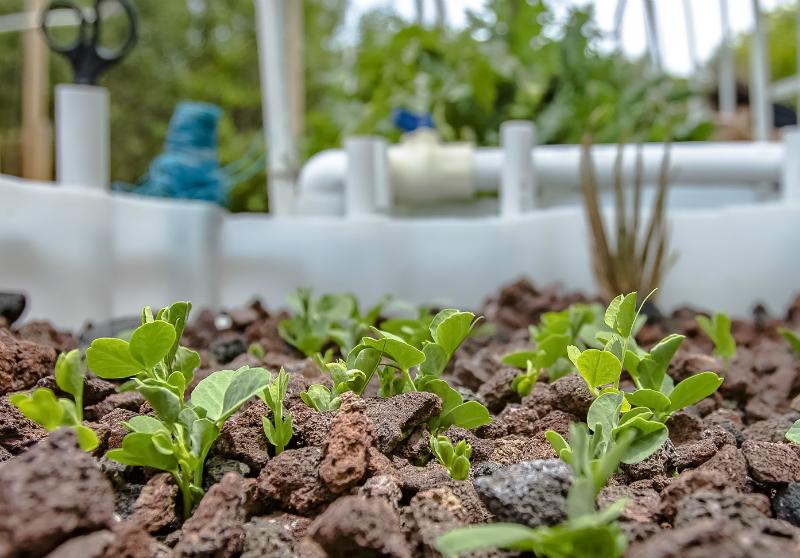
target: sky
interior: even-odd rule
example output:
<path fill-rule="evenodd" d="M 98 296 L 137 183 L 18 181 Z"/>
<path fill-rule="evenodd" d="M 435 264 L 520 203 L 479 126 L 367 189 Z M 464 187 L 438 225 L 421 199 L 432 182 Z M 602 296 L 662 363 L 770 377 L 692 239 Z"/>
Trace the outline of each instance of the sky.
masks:
<path fill-rule="evenodd" d="M 720 0 L 658 0 L 654 0 L 658 22 L 663 63 L 666 70 L 677 74 L 688 75 L 692 68 L 687 39 L 684 5 L 689 3 L 694 21 L 698 57 L 702 63 L 713 53 L 721 38 Z M 624 51 L 635 57 L 646 52 L 643 0 L 626 0 L 626 9 L 622 29 L 622 44 Z M 594 4 L 597 21 L 600 28 L 610 33 L 614 26 L 614 14 L 618 0 L 547 0 L 557 15 L 566 13 L 571 6 Z M 347 26 L 354 26 L 360 14 L 372 8 L 381 7 L 392 7 L 403 16 L 409 18 L 415 17 L 415 0 L 351 0 L 352 10 L 348 13 Z M 734 34 L 751 28 L 753 24 L 752 0 L 727 0 L 731 27 Z M 449 22 L 457 27 L 463 25 L 465 20 L 464 14 L 467 9 L 480 10 L 485 0 L 444 0 Z M 790 4 L 792 0 L 761 0 L 762 10 L 768 10 L 780 5 Z M 434 0 L 424 0 L 427 20 L 434 21 Z M 784 40 L 796 41 L 793 36 Z"/>

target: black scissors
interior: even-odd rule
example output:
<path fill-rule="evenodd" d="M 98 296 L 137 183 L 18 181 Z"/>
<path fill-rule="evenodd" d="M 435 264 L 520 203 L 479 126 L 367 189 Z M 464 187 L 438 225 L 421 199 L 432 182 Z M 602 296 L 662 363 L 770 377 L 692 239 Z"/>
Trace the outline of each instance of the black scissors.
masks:
<path fill-rule="evenodd" d="M 48 44 L 50 48 L 66 57 L 70 62 L 74 70 L 76 83 L 91 85 L 95 84 L 99 75 L 118 62 L 128 54 L 137 42 L 137 20 L 135 11 L 129 0 L 95 0 L 93 8 L 94 16 L 93 21 L 87 18 L 82 9 L 69 0 L 53 0 L 43 12 L 41 26 Z M 100 43 L 101 31 L 101 4 L 110 2 L 119 5 L 126 15 L 128 22 L 128 36 L 121 46 L 111 49 L 103 47 Z M 70 10 L 76 15 L 79 26 L 77 38 L 70 44 L 64 44 L 56 40 L 52 35 L 52 30 L 47 17 L 55 10 Z"/>

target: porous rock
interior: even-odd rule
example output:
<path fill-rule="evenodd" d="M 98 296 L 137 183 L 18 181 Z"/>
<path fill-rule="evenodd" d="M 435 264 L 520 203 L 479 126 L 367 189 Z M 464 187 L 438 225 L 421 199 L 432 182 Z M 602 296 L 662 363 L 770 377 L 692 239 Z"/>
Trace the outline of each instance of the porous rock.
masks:
<path fill-rule="evenodd" d="M 474 482 L 475 489 L 488 510 L 497 517 L 498 521 L 519 523 L 533 527 L 556 524 L 566 518 L 566 498 L 573 476 L 568 466 L 561 461 L 555 459 L 522 462 L 502 469 L 489 476 L 477 478 Z"/>
<path fill-rule="evenodd" d="M 235 415 L 224 424 L 212 450 L 213 454 L 221 457 L 238 460 L 248 465 L 251 469 L 258 470 L 262 469 L 269 459 L 268 448 L 268 443 L 263 430 L 263 416 L 270 416 L 270 411 L 264 402 L 256 398 L 249 406 Z"/>
<path fill-rule="evenodd" d="M 328 437 L 324 447 L 324 456 L 319 469 L 319 477 L 333 494 L 343 494 L 361 481 L 367 473 L 368 465 L 368 450 L 373 441 L 371 422 L 365 413 L 366 406 L 361 399 L 353 395 L 343 394 L 341 409 L 332 423 Z"/>
<path fill-rule="evenodd" d="M 74 432 L 69 429 L 60 429 L 26 453 L 0 465 L 0 556 L 31 555 L 45 554 L 74 535 L 87 533 L 109 527 L 114 513 L 114 497 L 111 486 L 97 466 L 92 457 L 78 448 Z"/>
<path fill-rule="evenodd" d="M 262 469 L 258 479 L 258 486 L 260 494 L 264 497 L 279 504 L 281 508 L 304 515 L 310 514 L 333 497 L 319 478 L 318 471 L 323 458 L 323 451 L 317 447 L 307 447 L 305 448 L 285 450 L 273 459 Z"/>
<path fill-rule="evenodd" d="M 751 477 L 760 482 L 768 484 L 786 484 L 800 481 L 800 455 L 789 445 L 784 443 L 762 442 L 747 440 L 742 444 L 742 452 L 747 462 L 749 472 Z"/>
<path fill-rule="evenodd" d="M 441 399 L 436 395 L 425 392 L 412 392 L 402 394 L 389 398 L 366 398 L 366 413 L 372 423 L 372 428 L 375 438 L 375 445 L 383 453 L 391 453 L 407 433 L 436 415 L 441 411 L 442 405 Z"/>
<path fill-rule="evenodd" d="M 0 443 L 4 447 L 12 454 L 18 454 L 47 436 L 47 432 L 35 423 L 24 416 L 15 406 L 10 403 L 6 397 L 0 397 Z"/>
<path fill-rule="evenodd" d="M 411 558 L 412 554 L 402 530 L 399 517 L 389 504 L 382 499 L 371 499 L 358 496 L 345 496 L 337 500 L 312 522 L 307 535 L 325 550 L 330 558 L 350 558 L 356 556 L 379 556 L 389 558 Z"/>
<path fill-rule="evenodd" d="M 29 389 L 35 386 L 39 379 L 51 374 L 53 371 L 57 354 L 55 348 L 28 341 L 20 340 L 13 336 L 6 330 L 0 328 L 0 395 Z"/>
<path fill-rule="evenodd" d="M 139 525 L 150 534 L 156 534 L 176 528 L 178 522 L 178 516 L 176 508 L 176 499 L 178 495 L 178 487 L 170 473 L 161 473 L 151 478 L 145 485 L 134 504 L 131 520 Z"/>

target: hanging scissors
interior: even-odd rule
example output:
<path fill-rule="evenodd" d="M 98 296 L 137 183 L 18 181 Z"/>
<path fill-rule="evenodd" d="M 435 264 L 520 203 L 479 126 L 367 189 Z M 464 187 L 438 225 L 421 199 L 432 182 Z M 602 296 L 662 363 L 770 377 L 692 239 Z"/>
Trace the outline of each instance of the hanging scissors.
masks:
<path fill-rule="evenodd" d="M 79 84 L 94 85 L 101 74 L 126 56 L 136 44 L 138 38 L 136 12 L 128 0 L 95 0 L 93 8 L 89 10 L 88 18 L 82 9 L 70 0 L 53 0 L 43 12 L 41 26 L 47 42 L 50 48 L 66 57 L 72 65 L 75 76 L 75 82 Z M 127 38 L 118 48 L 105 48 L 100 43 L 102 26 L 101 5 L 105 3 L 116 4 L 121 7 L 127 19 Z M 54 10 L 70 10 L 76 15 L 79 27 L 76 39 L 70 45 L 56 40 L 52 33 L 53 25 L 47 19 Z"/>

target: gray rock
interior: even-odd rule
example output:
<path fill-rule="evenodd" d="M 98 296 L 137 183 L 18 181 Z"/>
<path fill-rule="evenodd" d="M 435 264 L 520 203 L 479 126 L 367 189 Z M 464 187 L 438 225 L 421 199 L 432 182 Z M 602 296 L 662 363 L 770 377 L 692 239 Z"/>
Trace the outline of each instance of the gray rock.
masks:
<path fill-rule="evenodd" d="M 800 483 L 791 483 L 779 490 L 772 502 L 773 511 L 776 518 L 784 520 L 796 526 L 800 526 Z"/>
<path fill-rule="evenodd" d="M 568 466 L 558 459 L 547 459 L 522 462 L 499 470 L 491 475 L 477 478 L 473 483 L 476 491 L 488 510 L 495 515 L 498 521 L 519 523 L 533 527 L 556 524 L 566 518 L 566 498 L 573 476 Z"/>
<path fill-rule="evenodd" d="M 245 525 L 245 535 L 244 548 L 241 558 L 259 558 L 263 557 L 280 558 L 292 558 L 296 556 L 293 550 L 293 540 L 289 532 L 280 524 L 267 518 L 261 517 L 255 517 Z"/>

